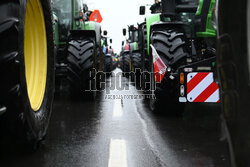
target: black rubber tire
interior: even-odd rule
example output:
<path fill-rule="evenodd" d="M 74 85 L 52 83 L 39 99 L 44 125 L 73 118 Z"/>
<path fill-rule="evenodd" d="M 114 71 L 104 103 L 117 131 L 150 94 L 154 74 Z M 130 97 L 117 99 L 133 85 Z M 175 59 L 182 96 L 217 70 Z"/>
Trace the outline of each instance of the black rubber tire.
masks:
<path fill-rule="evenodd" d="M 26 141 L 28 141 L 33 147 L 37 147 L 37 143 L 44 139 L 49 123 L 54 95 L 55 67 L 54 42 L 53 27 L 52 12 L 50 4 L 50 0 L 40 0 L 43 10 L 47 39 L 47 77 L 44 98 L 41 107 L 35 112 L 31 107 L 27 90 L 27 86 L 25 74 L 24 47 L 24 31 L 26 7 L 26 0 L 2 0 L 0 3 L 0 8 L 1 12 L 0 19 L 0 74 L 1 81 L 0 90 L 0 104 L 7 107 L 7 112 L 0 117 L 2 126 L 13 132 Z"/>
<path fill-rule="evenodd" d="M 250 117 L 249 106 L 250 90 L 250 76 L 249 67 L 250 67 L 248 51 L 249 51 L 249 41 L 247 41 L 248 34 L 247 31 L 247 22 L 250 18 L 247 18 L 247 13 L 250 9 L 248 8 L 250 1 L 237 1 L 237 3 L 232 0 L 220 0 L 218 8 L 218 22 L 219 34 L 217 46 L 218 50 L 217 54 L 218 70 L 220 84 L 222 104 L 222 112 L 225 119 L 226 125 L 224 130 L 228 131 L 227 137 L 230 148 L 232 164 L 239 167 L 250 166 L 250 123 L 249 125 Z"/>
<path fill-rule="evenodd" d="M 121 52 L 119 57 L 119 61 L 118 65 L 119 63 L 119 67 L 122 71 L 123 69 L 123 55 L 122 57 L 123 53 L 124 52 Z"/>
<path fill-rule="evenodd" d="M 124 53 L 123 56 L 122 60 L 123 58 L 123 68 L 122 69 L 125 74 L 126 78 L 127 77 L 129 76 L 130 68 L 130 57 L 129 53 Z"/>
<path fill-rule="evenodd" d="M 140 72 L 142 64 L 141 63 L 141 55 L 140 53 L 136 53 L 136 52 L 132 54 L 131 58 L 131 62 L 133 71 L 135 74 L 137 85 L 141 85 L 137 83 L 139 82 L 140 81 L 141 75 L 141 70 Z M 134 78 L 133 79 L 134 81 Z"/>
<path fill-rule="evenodd" d="M 151 43 L 155 48 L 157 52 L 165 64 L 173 69 L 183 64 L 186 60 L 187 55 L 185 47 L 184 34 L 179 32 L 175 30 L 163 30 L 161 31 L 153 31 L 151 38 Z M 155 94 L 156 99 L 150 98 L 150 106 L 153 111 L 158 112 L 162 111 L 167 108 L 168 109 L 167 114 L 178 114 L 183 112 L 185 106 L 184 103 L 178 103 L 179 97 L 179 85 L 177 79 L 171 80 L 165 75 L 161 83 L 156 83 L 156 90 L 151 94 Z M 150 61 L 151 67 L 149 71 L 154 72 L 152 59 L 152 55 Z M 154 84 L 154 77 L 152 77 L 153 82 Z"/>
<path fill-rule="evenodd" d="M 105 55 L 105 72 L 111 72 L 113 69 L 113 63 L 112 56 L 110 55 Z"/>
<path fill-rule="evenodd" d="M 141 54 L 139 53 L 133 53 L 131 57 L 131 58 L 133 69 L 137 69 L 135 68 L 140 69 L 141 69 Z"/>
<path fill-rule="evenodd" d="M 68 44 L 68 52 L 67 56 L 68 72 L 67 78 L 69 82 L 70 90 L 72 97 L 81 97 L 86 94 L 90 94 L 92 100 L 93 99 L 94 99 L 95 94 L 93 93 L 96 91 L 85 91 L 90 89 L 90 81 L 91 79 L 90 74 L 95 66 L 94 64 L 94 60 L 96 56 L 96 48 L 94 39 L 88 38 L 90 39 L 75 40 L 71 40 Z"/>

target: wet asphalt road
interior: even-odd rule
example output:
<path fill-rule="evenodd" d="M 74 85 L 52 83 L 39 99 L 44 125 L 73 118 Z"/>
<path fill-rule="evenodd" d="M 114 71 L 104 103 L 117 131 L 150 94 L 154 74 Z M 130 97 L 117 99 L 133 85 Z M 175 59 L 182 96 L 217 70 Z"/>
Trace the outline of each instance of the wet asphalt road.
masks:
<path fill-rule="evenodd" d="M 230 167 L 229 156 L 226 143 L 219 141 L 220 136 L 219 127 L 219 107 L 216 105 L 187 105 L 185 111 L 181 117 L 172 117 L 162 114 L 155 114 L 150 111 L 145 100 L 141 99 L 106 99 L 105 93 L 98 93 L 97 99 L 93 102 L 83 100 L 73 101 L 62 94 L 56 96 L 55 100 L 53 113 L 48 131 L 48 135 L 46 140 L 38 151 L 32 152 L 21 146 L 17 141 L 9 140 L 5 140 L 1 142 L 0 157 L 0 166 L 35 167 L 121 167 L 158 167 L 162 166 L 173 167 Z M 139 94 L 133 85 L 129 85 L 128 82 L 122 82 L 126 86 L 130 86 L 130 90 L 125 92 L 116 90 L 110 92 L 112 95 Z M 111 77 L 109 81 L 115 78 Z"/>

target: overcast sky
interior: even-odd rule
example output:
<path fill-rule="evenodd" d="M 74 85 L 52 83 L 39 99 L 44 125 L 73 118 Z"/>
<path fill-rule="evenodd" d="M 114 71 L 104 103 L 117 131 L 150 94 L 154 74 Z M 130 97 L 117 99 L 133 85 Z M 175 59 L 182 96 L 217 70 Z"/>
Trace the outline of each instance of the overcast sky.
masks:
<path fill-rule="evenodd" d="M 115 52 L 119 53 L 121 49 L 121 41 L 125 39 L 124 38 L 122 34 L 122 29 L 127 27 L 127 25 L 135 24 L 143 22 L 145 16 L 140 16 L 139 13 L 139 7 L 140 5 L 151 4 L 155 1 L 153 0 L 86 0 L 87 3 L 89 7 L 89 10 L 99 9 L 101 14 L 103 18 L 102 26 L 102 30 L 107 30 L 108 32 L 108 36 L 112 38 L 113 39 L 113 43 L 112 45 L 115 51 Z"/>

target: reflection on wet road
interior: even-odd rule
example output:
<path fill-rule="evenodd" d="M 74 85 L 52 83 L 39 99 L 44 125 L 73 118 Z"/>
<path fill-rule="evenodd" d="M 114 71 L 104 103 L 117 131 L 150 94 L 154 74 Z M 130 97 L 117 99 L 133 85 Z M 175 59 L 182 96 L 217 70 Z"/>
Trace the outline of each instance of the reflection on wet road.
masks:
<path fill-rule="evenodd" d="M 143 99 L 109 99 L 105 98 L 105 91 L 98 94 L 96 101 L 92 102 L 84 100 L 71 100 L 63 95 L 56 96 L 53 113 L 48 133 L 47 139 L 38 151 L 31 153 L 11 140 L 7 139 L 1 139 L 9 142 L 1 142 L 1 147 L 0 166 L 19 166 L 71 167 L 142 167 L 166 166 L 169 167 L 229 167 L 229 157 L 226 143 L 218 141 L 220 137 L 219 126 L 219 110 L 218 106 L 205 105 L 195 105 L 197 106 L 188 105 L 182 117 L 169 117 L 163 114 L 155 114 L 151 112 Z M 130 86 L 130 90 L 126 91 L 126 94 L 138 94 L 134 86 L 130 85 L 126 82 L 121 82 L 126 86 Z M 121 90 L 111 90 L 111 95 L 121 95 L 125 93 Z M 108 82 L 115 79 L 113 75 Z"/>

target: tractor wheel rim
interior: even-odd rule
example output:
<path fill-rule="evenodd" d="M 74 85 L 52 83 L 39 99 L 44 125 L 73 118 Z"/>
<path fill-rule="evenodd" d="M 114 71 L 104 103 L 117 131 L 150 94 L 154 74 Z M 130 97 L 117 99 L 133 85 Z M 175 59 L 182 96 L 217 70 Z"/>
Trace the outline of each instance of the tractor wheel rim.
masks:
<path fill-rule="evenodd" d="M 25 71 L 26 80 L 27 86 L 27 90 L 31 108 L 35 111 L 39 110 L 42 104 L 44 97 L 46 84 L 47 72 L 47 41 L 46 34 L 45 21 L 42 6 L 39 0 L 28 0 L 27 3 L 25 16 L 24 49 Z"/>

